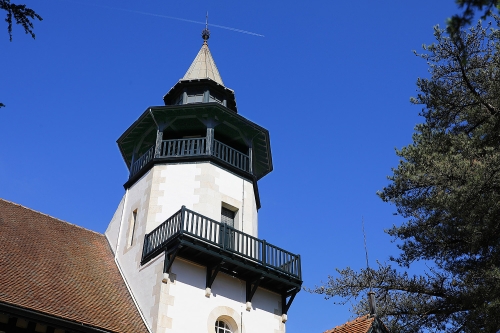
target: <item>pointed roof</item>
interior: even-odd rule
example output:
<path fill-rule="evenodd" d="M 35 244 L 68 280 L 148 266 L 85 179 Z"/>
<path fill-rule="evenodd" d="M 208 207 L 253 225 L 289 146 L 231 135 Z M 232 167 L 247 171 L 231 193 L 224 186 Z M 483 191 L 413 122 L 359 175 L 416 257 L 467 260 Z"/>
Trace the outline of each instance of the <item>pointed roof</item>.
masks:
<path fill-rule="evenodd" d="M 208 78 L 222 85 L 224 85 L 216 65 L 208 47 L 206 38 L 201 48 L 193 62 L 184 76 L 182 80 L 186 80 L 203 79 Z"/>

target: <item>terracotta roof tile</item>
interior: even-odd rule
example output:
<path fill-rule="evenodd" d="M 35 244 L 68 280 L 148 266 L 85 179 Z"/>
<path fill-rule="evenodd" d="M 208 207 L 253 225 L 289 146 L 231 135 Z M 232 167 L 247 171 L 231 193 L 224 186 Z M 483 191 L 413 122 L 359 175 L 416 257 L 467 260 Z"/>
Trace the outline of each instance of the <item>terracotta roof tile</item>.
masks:
<path fill-rule="evenodd" d="M 114 332 L 148 332 L 115 264 L 112 252 L 104 235 L 65 222 L 16 204 L 0 199 L 0 302 L 6 303 L 95 327 Z"/>
<path fill-rule="evenodd" d="M 364 315 L 342 325 L 334 327 L 334 328 L 326 331 L 323 333 L 364 333 L 368 332 L 374 321 L 376 317 L 368 315 Z"/>

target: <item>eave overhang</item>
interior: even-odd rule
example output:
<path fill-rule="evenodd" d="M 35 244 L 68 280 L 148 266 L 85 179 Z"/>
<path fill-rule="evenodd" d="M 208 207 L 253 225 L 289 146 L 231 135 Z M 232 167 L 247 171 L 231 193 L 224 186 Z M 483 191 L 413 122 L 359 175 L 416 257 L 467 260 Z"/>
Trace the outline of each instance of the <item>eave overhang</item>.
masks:
<path fill-rule="evenodd" d="M 216 135 L 224 136 L 230 140 L 244 142 L 253 149 L 253 173 L 257 181 L 273 170 L 269 131 L 218 103 L 201 103 L 194 104 L 159 106 L 153 106 L 146 109 L 140 117 L 123 133 L 117 141 L 119 148 L 129 170 L 135 149 L 136 157 L 149 149 L 156 138 L 156 130 L 162 131 L 169 128 L 178 128 L 185 125 L 191 127 L 197 124 L 201 127 L 212 126 L 215 130 Z"/>
<path fill-rule="evenodd" d="M 25 320 L 43 324 L 44 325 L 50 326 L 68 331 L 80 333 L 112 333 L 113 331 L 105 329 L 66 319 L 34 310 L 3 302 L 0 302 L 0 312 L 4 313 L 11 316 L 21 318 Z"/>
<path fill-rule="evenodd" d="M 231 111 L 237 112 L 236 100 L 234 90 L 230 89 L 219 83 L 209 78 L 204 78 L 202 79 L 188 79 L 190 80 L 183 79 L 179 80 L 164 96 L 163 98 L 165 105 L 172 105 L 179 94 L 186 89 L 193 88 L 202 88 L 207 87 L 211 90 L 215 91 L 220 94 L 224 96 L 227 101 L 227 106 Z"/>

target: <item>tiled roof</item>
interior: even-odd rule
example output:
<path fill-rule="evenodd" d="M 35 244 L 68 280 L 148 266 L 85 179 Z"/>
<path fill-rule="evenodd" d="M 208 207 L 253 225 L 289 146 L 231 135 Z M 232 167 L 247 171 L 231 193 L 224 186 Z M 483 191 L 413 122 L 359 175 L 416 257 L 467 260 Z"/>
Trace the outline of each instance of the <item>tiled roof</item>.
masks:
<path fill-rule="evenodd" d="M 334 327 L 334 328 L 326 331 L 323 333 L 367 333 L 371 327 L 375 319 L 376 316 L 364 315 L 342 325 Z"/>
<path fill-rule="evenodd" d="M 0 199 L 0 302 L 31 310 L 113 332 L 148 332 L 117 268 L 109 245 L 104 235 L 79 227 L 13 203 Z"/>

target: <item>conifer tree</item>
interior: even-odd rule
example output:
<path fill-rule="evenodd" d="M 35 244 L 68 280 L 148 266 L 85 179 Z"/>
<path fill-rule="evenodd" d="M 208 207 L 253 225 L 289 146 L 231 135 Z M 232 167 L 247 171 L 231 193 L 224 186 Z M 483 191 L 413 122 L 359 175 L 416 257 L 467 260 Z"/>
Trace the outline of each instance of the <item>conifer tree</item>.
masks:
<path fill-rule="evenodd" d="M 15 23 L 21 25 L 24 29 L 26 34 L 30 34 L 32 38 L 35 38 L 35 35 L 33 31 L 34 26 L 33 24 L 33 20 L 37 19 L 41 21 L 42 17 L 39 15 L 32 9 L 23 4 L 15 4 L 10 2 L 10 0 L 0 0 L 0 9 L 7 11 L 5 20 L 7 23 L 7 28 L 10 40 L 11 42 L 13 37 L 12 32 L 13 24 Z"/>
<path fill-rule="evenodd" d="M 18 5 L 10 2 L 10 0 L 0 0 L 0 9 L 6 11 L 6 16 L 5 21 L 7 24 L 7 29 L 9 36 L 11 42 L 13 37 L 12 30 L 14 23 L 21 25 L 24 29 L 26 34 L 29 34 L 34 40 L 35 36 L 33 30 L 34 26 L 33 24 L 33 20 L 37 19 L 41 21 L 43 18 L 32 9 L 27 7 L 23 4 Z M 0 102 L 0 109 L 6 105 Z"/>
<path fill-rule="evenodd" d="M 476 13 L 476 11 L 482 14 L 481 19 L 485 19 L 489 16 L 493 14 L 496 9 L 497 12 L 500 8 L 500 0 L 455 0 L 458 6 L 463 9 L 463 13 L 453 15 L 448 21 L 448 25 L 447 29 L 449 33 L 453 35 L 455 32 L 459 32 L 461 28 L 465 26 L 470 25 Z"/>
<path fill-rule="evenodd" d="M 400 163 L 389 178 L 390 184 L 377 194 L 383 201 L 392 203 L 406 220 L 401 226 L 394 226 L 386 231 L 399 243 L 400 254 L 391 258 L 389 263 L 379 263 L 377 269 L 355 271 L 349 268 L 338 270 L 338 277 L 329 277 L 328 283 L 311 291 L 330 297 L 358 298 L 361 302 L 354 306 L 354 311 L 359 314 L 367 312 L 365 295 L 371 285 L 376 293 L 379 316 L 384 317 L 391 332 L 458 332 L 487 332 L 496 333 L 500 331 L 500 31 L 479 23 L 467 30 L 451 35 L 436 26 L 434 33 L 437 42 L 424 48 L 423 54 L 417 54 L 429 64 L 430 78 L 417 79 L 418 94 L 411 102 L 423 106 L 421 114 L 426 121 L 416 126 L 413 136 L 413 143 L 395 152 L 400 158 Z M 417 262 L 423 262 L 430 268 L 421 275 L 410 275 L 404 271 Z M 500 26 L 500 18 L 495 16 L 496 26 Z"/>

